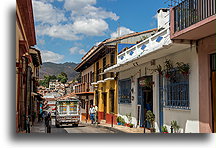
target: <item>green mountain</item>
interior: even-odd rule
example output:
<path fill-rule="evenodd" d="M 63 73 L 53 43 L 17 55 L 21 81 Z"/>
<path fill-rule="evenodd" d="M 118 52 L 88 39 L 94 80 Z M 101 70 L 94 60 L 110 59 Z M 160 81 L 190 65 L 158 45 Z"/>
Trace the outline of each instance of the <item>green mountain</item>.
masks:
<path fill-rule="evenodd" d="M 60 74 L 61 72 L 65 72 L 66 73 L 68 77 L 68 81 L 70 81 L 76 78 L 77 78 L 79 73 L 74 70 L 74 69 L 78 64 L 72 62 L 60 63 L 60 64 L 49 62 L 45 62 L 41 65 L 40 72 L 40 79 L 43 79 L 44 77 L 44 75 L 56 75 L 56 76 Z"/>

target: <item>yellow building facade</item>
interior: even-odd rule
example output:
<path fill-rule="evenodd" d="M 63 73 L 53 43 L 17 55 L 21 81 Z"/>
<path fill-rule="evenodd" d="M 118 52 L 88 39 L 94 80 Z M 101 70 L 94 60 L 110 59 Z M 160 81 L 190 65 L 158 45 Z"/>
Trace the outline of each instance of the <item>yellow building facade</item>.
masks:
<path fill-rule="evenodd" d="M 106 120 L 107 124 L 108 123 L 116 122 L 116 117 L 118 112 L 117 107 L 118 107 L 117 96 L 117 85 L 116 74 L 112 73 L 104 73 L 104 69 L 105 69 L 115 64 L 116 62 L 116 58 L 117 52 L 115 46 L 113 46 L 112 50 L 110 50 L 108 49 L 109 52 L 103 56 L 94 63 L 94 79 L 96 83 L 94 83 L 94 104 L 98 106 L 98 120 Z"/>
<path fill-rule="evenodd" d="M 97 46 L 94 46 L 83 56 L 82 61 L 75 69 L 76 71 L 81 72 L 88 68 L 93 66 L 93 71 L 91 75 L 88 76 L 94 81 L 89 84 L 92 86 L 94 95 L 93 104 L 98 107 L 98 121 L 105 120 L 106 123 L 112 123 L 116 124 L 116 118 L 118 114 L 118 73 L 109 72 L 105 72 L 105 69 L 109 68 L 117 63 L 117 54 L 124 50 L 126 50 L 130 47 L 134 45 L 141 40 L 154 34 L 158 30 L 156 29 L 146 31 L 133 33 L 116 38 L 112 39 L 107 39 L 102 42 Z"/>

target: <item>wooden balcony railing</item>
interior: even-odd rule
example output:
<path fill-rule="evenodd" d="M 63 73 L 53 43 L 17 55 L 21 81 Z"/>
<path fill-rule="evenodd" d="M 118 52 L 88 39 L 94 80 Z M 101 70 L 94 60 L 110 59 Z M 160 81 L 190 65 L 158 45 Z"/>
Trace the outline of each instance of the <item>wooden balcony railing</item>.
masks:
<path fill-rule="evenodd" d="M 216 6 L 215 0 L 185 0 L 173 8 L 174 10 L 174 32 L 176 32 L 184 29 L 192 25 L 209 17 L 213 15 L 215 15 L 216 10 Z"/>
<path fill-rule="evenodd" d="M 90 85 L 90 83 L 85 83 L 87 82 L 83 83 L 80 84 L 75 87 L 75 93 L 89 92 L 93 90 L 92 89 Z"/>

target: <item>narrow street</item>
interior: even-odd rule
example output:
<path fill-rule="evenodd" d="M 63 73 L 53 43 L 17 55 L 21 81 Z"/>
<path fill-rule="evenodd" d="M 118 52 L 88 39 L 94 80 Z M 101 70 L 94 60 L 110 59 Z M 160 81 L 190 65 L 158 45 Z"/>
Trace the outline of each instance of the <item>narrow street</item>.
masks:
<path fill-rule="evenodd" d="M 69 127 L 64 127 L 64 130 L 68 131 L 66 132 L 69 133 L 114 133 L 114 132 L 107 129 L 94 127 L 90 126 L 86 126 L 82 124 L 78 124 L 80 125 L 77 127 L 73 127 L 67 126 Z M 56 128 L 52 129 L 55 130 L 55 129 Z"/>
<path fill-rule="evenodd" d="M 55 126 L 55 119 L 52 119 L 52 122 L 51 133 L 57 134 L 56 133 L 60 134 L 63 133 L 114 133 L 114 132 L 104 128 L 99 128 L 95 127 L 82 124 L 78 124 L 80 125 L 78 127 L 74 127 L 71 125 L 63 125 L 62 127 L 58 128 Z M 35 124 L 32 128 L 31 133 L 46 133 L 45 125 L 44 122 L 39 123 Z"/>

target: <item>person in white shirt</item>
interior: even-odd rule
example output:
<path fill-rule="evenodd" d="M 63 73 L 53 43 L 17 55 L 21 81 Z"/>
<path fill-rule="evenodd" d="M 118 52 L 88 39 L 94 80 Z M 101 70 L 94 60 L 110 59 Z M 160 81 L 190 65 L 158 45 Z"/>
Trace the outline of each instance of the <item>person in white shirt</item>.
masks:
<path fill-rule="evenodd" d="M 95 108 L 95 123 L 98 123 L 98 107 L 95 105 L 92 106 Z"/>
<path fill-rule="evenodd" d="M 95 121 L 95 113 L 96 113 L 95 109 L 91 104 L 90 107 L 89 112 L 91 123 L 93 124 Z"/>

